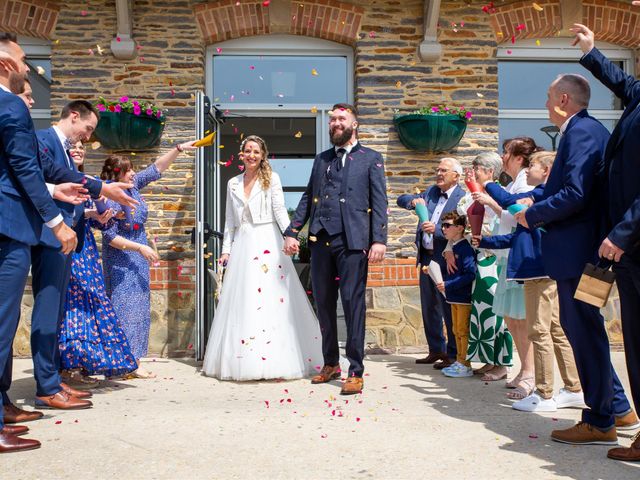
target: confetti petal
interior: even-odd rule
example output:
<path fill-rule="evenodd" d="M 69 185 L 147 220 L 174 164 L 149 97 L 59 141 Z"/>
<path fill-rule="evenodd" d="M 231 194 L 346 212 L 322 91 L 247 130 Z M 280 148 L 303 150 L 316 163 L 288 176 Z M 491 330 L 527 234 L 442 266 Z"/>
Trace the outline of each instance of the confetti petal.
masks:
<path fill-rule="evenodd" d="M 311 72 L 311 74 L 314 76 L 318 76 L 319 74 L 318 72 L 314 67 Z"/>
<path fill-rule="evenodd" d="M 563 117 L 567 117 L 568 113 L 564 111 L 558 106 L 557 106 L 553 108 L 555 112 Z"/>
<path fill-rule="evenodd" d="M 538 4 L 534 2 L 533 1 L 532 6 L 536 11 L 540 11 L 539 12 L 544 10 L 544 8 Z"/>
<path fill-rule="evenodd" d="M 301 131 L 298 131 L 294 136 L 294 137 L 300 139 L 298 138 L 302 138 L 303 135 Z"/>
<path fill-rule="evenodd" d="M 45 74 L 45 70 L 42 66 L 38 65 L 39 66 L 36 66 L 37 73 L 40 75 L 44 75 Z"/>

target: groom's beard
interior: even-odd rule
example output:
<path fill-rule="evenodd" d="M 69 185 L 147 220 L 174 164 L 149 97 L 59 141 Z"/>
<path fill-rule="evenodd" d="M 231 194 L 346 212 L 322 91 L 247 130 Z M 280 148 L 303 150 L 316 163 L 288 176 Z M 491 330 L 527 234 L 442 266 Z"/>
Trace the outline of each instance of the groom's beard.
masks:
<path fill-rule="evenodd" d="M 353 134 L 353 127 L 347 127 L 343 130 L 341 130 L 337 127 L 333 127 L 330 131 L 330 137 L 331 143 L 335 146 L 342 146 L 347 144 L 350 140 Z"/>

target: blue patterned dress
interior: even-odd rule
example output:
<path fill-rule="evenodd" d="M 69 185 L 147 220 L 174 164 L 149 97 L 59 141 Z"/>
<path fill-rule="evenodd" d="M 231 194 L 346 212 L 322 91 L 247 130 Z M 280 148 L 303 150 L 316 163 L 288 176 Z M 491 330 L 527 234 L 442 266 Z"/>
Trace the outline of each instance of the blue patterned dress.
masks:
<path fill-rule="evenodd" d="M 107 376 L 118 376 L 135 370 L 137 366 L 124 333 L 105 290 L 103 272 L 100 263 L 96 244 L 91 228 L 91 222 L 86 222 L 84 246 L 81 252 L 72 254 L 71 276 L 65 300 L 65 312 L 58 336 L 62 369 L 81 368 L 89 374 L 99 374 Z"/>
<path fill-rule="evenodd" d="M 162 177 L 154 163 L 145 169 L 135 174 L 133 181 L 134 186 L 130 191 L 130 196 L 138 201 L 139 205 L 132 210 L 129 218 L 116 219 L 111 226 L 103 231 L 102 253 L 107 292 L 134 354 L 136 360 L 147 355 L 150 325 L 150 286 L 149 263 L 138 251 L 115 249 L 109 245 L 117 235 L 133 242 L 147 246 L 147 239 L 144 225 L 148 217 L 148 208 L 139 191 L 148 184 Z M 120 205 L 108 200 L 108 205 L 117 213 L 124 210 Z"/>

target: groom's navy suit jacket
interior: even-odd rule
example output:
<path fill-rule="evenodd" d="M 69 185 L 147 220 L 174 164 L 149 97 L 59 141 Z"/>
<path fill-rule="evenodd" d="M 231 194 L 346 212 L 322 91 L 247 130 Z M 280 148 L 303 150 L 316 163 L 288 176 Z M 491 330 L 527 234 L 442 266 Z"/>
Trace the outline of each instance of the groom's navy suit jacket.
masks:
<path fill-rule="evenodd" d="M 349 250 L 368 250 L 372 243 L 387 243 L 387 204 L 386 185 L 383 160 L 381 154 L 358 143 L 346 157 L 340 195 L 340 211 Z M 316 156 L 308 184 L 296 210 L 290 225 L 285 232 L 286 236 L 297 237 L 298 233 L 309 219 L 313 219 L 317 211 L 317 199 L 328 168 L 335 157 L 335 151 L 332 147 Z"/>

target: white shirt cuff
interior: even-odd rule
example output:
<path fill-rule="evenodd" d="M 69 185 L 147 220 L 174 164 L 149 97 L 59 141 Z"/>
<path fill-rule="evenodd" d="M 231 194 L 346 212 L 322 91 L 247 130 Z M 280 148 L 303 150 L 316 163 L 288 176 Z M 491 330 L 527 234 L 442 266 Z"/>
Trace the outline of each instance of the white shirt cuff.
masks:
<path fill-rule="evenodd" d="M 46 183 L 47 188 L 52 198 L 54 195 L 55 188 L 55 184 Z"/>
<path fill-rule="evenodd" d="M 46 226 L 50 228 L 54 228 L 55 227 L 63 221 L 63 218 L 61 214 L 59 214 L 51 220 L 45 223 Z"/>

